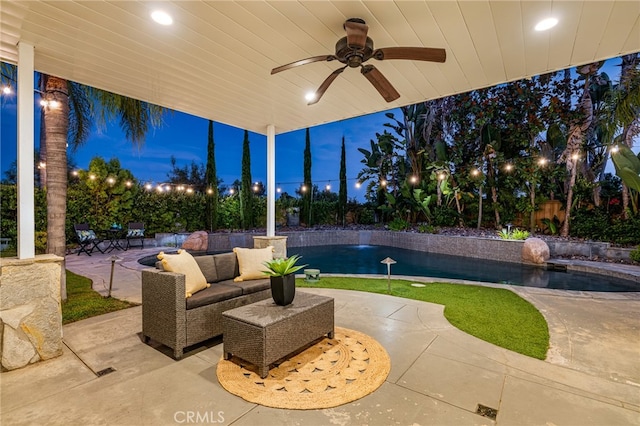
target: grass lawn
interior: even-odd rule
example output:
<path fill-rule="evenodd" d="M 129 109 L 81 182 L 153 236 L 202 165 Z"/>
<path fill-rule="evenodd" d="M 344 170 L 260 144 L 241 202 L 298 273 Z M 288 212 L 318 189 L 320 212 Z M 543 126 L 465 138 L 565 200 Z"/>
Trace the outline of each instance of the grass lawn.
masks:
<path fill-rule="evenodd" d="M 135 306 L 136 304 L 112 298 L 105 298 L 97 292 L 92 289 L 92 281 L 85 277 L 73 273 L 67 270 L 66 273 L 67 297 L 67 301 L 62 303 L 62 310 L 63 324 L 66 324 L 99 315 Z"/>
<path fill-rule="evenodd" d="M 549 345 L 549 334 L 546 320 L 533 305 L 508 289 L 446 283 L 426 283 L 426 287 L 420 288 L 412 287 L 410 281 L 398 280 L 391 280 L 391 295 L 401 297 L 445 305 L 444 315 L 451 324 L 464 332 L 501 347 L 538 359 L 544 359 Z M 308 284 L 302 279 L 296 279 L 296 286 L 309 288 L 318 287 L 364 291 L 376 293 L 387 294 L 387 279 L 379 279 L 335 277 L 324 277 L 318 283 Z"/>

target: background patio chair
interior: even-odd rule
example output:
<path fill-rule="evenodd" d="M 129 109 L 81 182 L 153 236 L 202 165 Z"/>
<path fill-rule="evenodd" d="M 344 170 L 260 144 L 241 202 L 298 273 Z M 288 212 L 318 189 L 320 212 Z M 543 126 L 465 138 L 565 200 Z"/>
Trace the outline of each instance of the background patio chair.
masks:
<path fill-rule="evenodd" d="M 127 241 L 126 249 L 130 248 L 130 242 L 133 240 L 140 240 L 142 250 L 144 247 L 144 223 L 138 222 L 130 222 L 128 225 L 128 229 L 126 237 Z"/>
<path fill-rule="evenodd" d="M 99 244 L 103 241 L 96 236 L 95 232 L 91 229 L 87 223 L 82 224 L 74 224 L 74 228 L 80 248 L 78 252 L 78 256 L 83 252 L 90 256 L 94 249 L 96 249 L 101 253 L 105 253 L 100 249 Z"/>

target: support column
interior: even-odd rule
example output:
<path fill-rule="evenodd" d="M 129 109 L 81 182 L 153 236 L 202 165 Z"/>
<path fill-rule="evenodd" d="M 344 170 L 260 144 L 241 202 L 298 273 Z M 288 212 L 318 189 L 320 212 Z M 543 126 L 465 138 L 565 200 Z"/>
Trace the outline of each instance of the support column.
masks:
<path fill-rule="evenodd" d="M 275 198 L 276 194 L 275 181 L 275 125 L 268 125 L 267 128 L 267 213 L 266 236 L 271 237 L 275 236 Z"/>
<path fill-rule="evenodd" d="M 17 86 L 17 133 L 18 137 L 17 156 L 17 214 L 18 236 L 17 253 L 19 259 L 29 259 L 35 257 L 35 251 L 34 238 L 35 234 L 34 177 L 34 46 L 20 41 L 18 47 Z"/>

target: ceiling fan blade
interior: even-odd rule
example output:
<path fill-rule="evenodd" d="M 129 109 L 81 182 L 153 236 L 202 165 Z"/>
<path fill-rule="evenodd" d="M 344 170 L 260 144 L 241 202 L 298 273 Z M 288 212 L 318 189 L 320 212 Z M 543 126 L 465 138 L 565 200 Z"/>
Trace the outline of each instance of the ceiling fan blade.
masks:
<path fill-rule="evenodd" d="M 361 67 L 361 72 L 371 83 L 387 102 L 391 102 L 399 98 L 400 94 L 396 90 L 381 72 L 376 68 L 372 65 L 366 65 Z"/>
<path fill-rule="evenodd" d="M 334 71 L 326 78 L 315 93 L 315 97 L 308 102 L 307 105 L 312 105 L 318 102 L 331 84 L 335 80 L 339 74 L 343 72 L 346 66 Z"/>
<path fill-rule="evenodd" d="M 337 58 L 333 55 L 324 55 L 320 56 L 316 56 L 300 60 L 284 65 L 275 68 L 271 70 L 271 75 L 283 71 L 299 66 L 304 65 L 311 63 L 323 61 L 331 61 Z"/>
<path fill-rule="evenodd" d="M 368 26 L 361 20 L 357 18 L 345 21 L 344 26 L 347 36 L 347 46 L 352 47 L 364 48 L 366 43 L 367 36 L 368 30 Z"/>
<path fill-rule="evenodd" d="M 373 54 L 373 57 L 378 60 L 396 59 L 417 60 L 443 63 L 446 59 L 446 50 L 439 48 L 413 47 L 389 47 L 385 48 L 376 49 Z"/>

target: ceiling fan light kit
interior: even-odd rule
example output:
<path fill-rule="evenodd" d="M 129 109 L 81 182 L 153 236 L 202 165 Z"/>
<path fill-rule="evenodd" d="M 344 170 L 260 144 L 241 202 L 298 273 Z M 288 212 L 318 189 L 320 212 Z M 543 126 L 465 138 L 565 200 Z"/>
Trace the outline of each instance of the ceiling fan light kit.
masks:
<path fill-rule="evenodd" d="M 345 65 L 331 73 L 319 87 L 313 99 L 309 100 L 308 106 L 318 102 L 331 84 L 347 67 L 354 68 L 361 67 L 361 72 L 387 102 L 391 102 L 399 98 L 400 94 L 376 67 L 369 64 L 364 66 L 365 62 L 372 58 L 379 60 L 414 60 L 443 63 L 446 59 L 446 50 L 439 48 L 413 47 L 391 47 L 375 49 L 373 40 L 367 36 L 368 28 L 364 20 L 357 18 L 350 18 L 343 25 L 347 36 L 337 41 L 335 48 L 335 54 L 316 56 L 300 60 L 274 68 L 271 72 L 272 75 L 292 68 L 316 62 L 330 62 L 336 60 Z"/>

